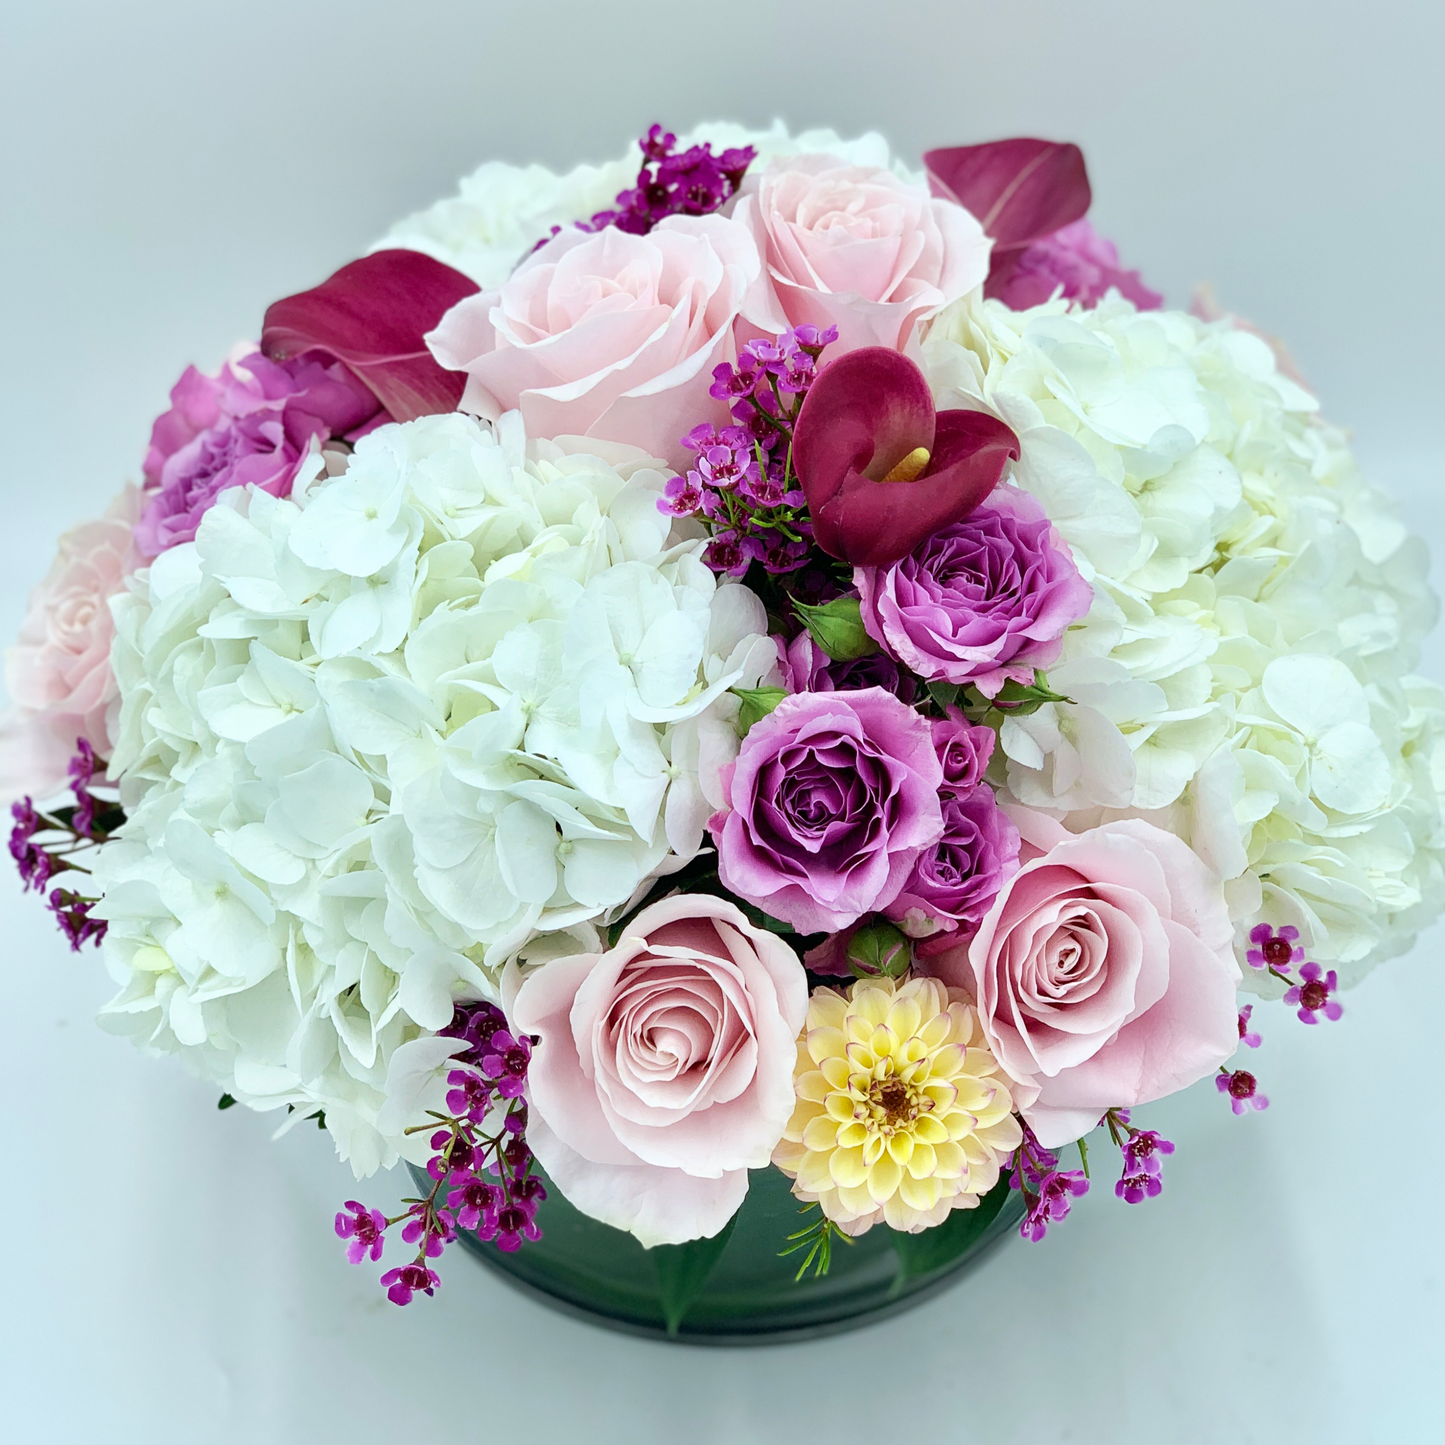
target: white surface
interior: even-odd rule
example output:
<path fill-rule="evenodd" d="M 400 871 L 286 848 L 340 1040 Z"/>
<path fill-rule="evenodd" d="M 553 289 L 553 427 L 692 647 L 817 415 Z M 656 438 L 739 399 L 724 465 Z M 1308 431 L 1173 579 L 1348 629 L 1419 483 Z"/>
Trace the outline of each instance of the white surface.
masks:
<path fill-rule="evenodd" d="M 1334 417 L 1354 422 L 1363 459 L 1445 558 L 1439 425 L 1445 290 L 1439 284 L 1442 12 L 1421 3 L 992 3 L 814 0 L 778 5 L 310 0 L 7 3 L 0 15 L 0 413 L 0 635 L 11 636 L 59 531 L 135 475 L 150 421 L 186 361 L 212 365 L 273 298 L 310 285 L 486 156 L 564 164 L 612 153 L 655 118 L 679 128 L 710 114 L 886 130 L 903 150 L 1023 132 L 1077 139 L 1087 148 L 1100 224 L 1176 303 L 1209 278 L 1225 302 L 1285 335 Z M 1161 1199 L 1132 1209 L 1114 1200 L 1106 1164 L 1073 1218 L 1040 1246 L 1011 1245 L 961 1288 L 889 1324 L 816 1345 L 717 1352 L 648 1345 L 578 1325 L 518 1299 L 457 1257 L 437 1298 L 397 1311 L 375 1289 L 375 1268 L 347 1266 L 330 1228 L 338 1202 L 356 1195 L 390 1207 L 403 1190 L 394 1176 L 357 1188 L 312 1128 L 272 1145 L 268 1119 L 215 1109 L 214 1091 L 98 1032 L 91 1015 L 109 990 L 95 955 L 71 957 L 35 901 L 0 880 L 5 979 L 0 1074 L 0 1433 L 15 1443 L 382 1442 L 413 1437 L 711 1445 L 823 1440 L 1409 1442 L 1436 1439 L 1445 1398 L 1441 1290 L 1439 929 L 1348 997 L 1342 1023 L 1307 1031 L 1282 1009 L 1257 1011 L 1267 1038 L 1255 1061 L 1274 1106 L 1236 1120 L 1208 1086 L 1143 1113 L 1178 1142 Z M 1445 645 L 1434 642 L 1426 670 L 1445 676 Z"/>

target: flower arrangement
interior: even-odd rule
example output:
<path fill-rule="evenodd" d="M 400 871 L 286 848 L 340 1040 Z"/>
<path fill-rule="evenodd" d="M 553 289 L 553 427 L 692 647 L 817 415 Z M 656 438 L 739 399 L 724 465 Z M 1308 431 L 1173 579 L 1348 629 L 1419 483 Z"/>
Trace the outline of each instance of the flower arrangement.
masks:
<path fill-rule="evenodd" d="M 1078 148 L 1026 138 L 929 152 L 918 174 L 879 140 L 712 126 L 681 140 L 653 126 L 634 160 L 554 174 L 492 163 L 319 286 L 276 303 L 214 376 L 187 369 L 154 429 L 138 483 L 65 537 L 9 654 L 0 747 L 21 882 L 44 895 L 73 948 L 97 944 L 118 989 L 100 1021 L 149 1052 L 176 1055 L 238 1104 L 323 1125 L 359 1179 L 406 1159 L 430 1181 L 396 1218 L 348 1200 L 334 1228 L 400 1305 L 438 1287 L 437 1256 L 464 1230 L 508 1252 L 535 1246 L 548 1190 L 651 1248 L 719 1238 L 747 1196 L 750 1170 L 779 1169 L 813 1221 L 792 1246 L 826 1269 L 831 1243 L 882 1228 L 913 1237 L 1012 1194 L 1035 1241 L 1088 1189 L 1090 1136 L 1119 1151 L 1116 1196 L 1133 1205 L 1159 1195 L 1172 1142 L 1135 1122 L 1141 1108 L 1207 1078 L 1239 1116 L 1269 1102 L 1237 1051 L 1261 1048 L 1266 1003 L 1283 1027 L 1341 1019 L 1340 991 L 1409 943 L 1445 902 L 1445 695 L 1410 671 L 1435 613 L 1423 556 L 1277 350 L 1237 319 L 1168 309 L 1088 223 L 1089 187 Z"/>

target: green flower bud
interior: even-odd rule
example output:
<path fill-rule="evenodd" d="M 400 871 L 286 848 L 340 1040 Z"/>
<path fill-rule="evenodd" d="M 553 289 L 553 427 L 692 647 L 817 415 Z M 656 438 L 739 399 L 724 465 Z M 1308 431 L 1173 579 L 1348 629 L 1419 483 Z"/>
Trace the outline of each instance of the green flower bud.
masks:
<path fill-rule="evenodd" d="M 912 950 L 910 941 L 904 933 L 892 923 L 881 920 L 857 930 L 849 941 L 847 952 L 847 960 L 855 976 L 862 978 L 881 975 L 897 979 L 907 973 L 912 963 Z"/>

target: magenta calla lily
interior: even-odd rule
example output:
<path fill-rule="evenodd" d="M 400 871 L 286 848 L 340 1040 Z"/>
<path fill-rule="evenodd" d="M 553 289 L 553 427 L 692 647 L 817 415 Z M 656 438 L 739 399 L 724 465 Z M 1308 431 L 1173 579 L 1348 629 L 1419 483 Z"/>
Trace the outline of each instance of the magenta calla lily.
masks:
<path fill-rule="evenodd" d="M 1080 220 L 1090 208 L 1091 191 L 1081 150 L 1074 144 L 1021 137 L 972 146 L 944 148 L 925 153 L 924 159 L 933 195 L 957 202 L 975 216 L 994 243 L 990 271 L 984 290 L 987 296 L 999 295 L 1007 286 L 1025 248 Z"/>
<path fill-rule="evenodd" d="M 462 396 L 466 375 L 442 368 L 422 339 L 452 306 L 480 289 L 470 278 L 428 256 L 404 249 L 385 249 L 344 266 L 316 288 L 275 302 L 266 312 L 261 341 L 262 352 L 276 361 L 310 350 L 321 351 L 346 365 L 374 394 L 396 421 L 455 410 Z"/>
<path fill-rule="evenodd" d="M 873 346 L 855 351 L 822 368 L 800 411 L 793 438 L 793 466 L 807 500 L 816 542 L 829 554 L 855 566 L 885 566 L 902 558 L 932 533 L 964 518 L 994 490 L 1020 446 L 1012 429 L 988 413 L 966 410 L 936 412 L 928 384 L 919 368 L 895 350 Z"/>

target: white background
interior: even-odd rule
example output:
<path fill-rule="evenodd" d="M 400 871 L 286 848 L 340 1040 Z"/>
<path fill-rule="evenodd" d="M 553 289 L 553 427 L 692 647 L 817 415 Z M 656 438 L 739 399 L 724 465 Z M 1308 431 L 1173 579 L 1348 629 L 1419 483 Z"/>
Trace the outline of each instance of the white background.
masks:
<path fill-rule="evenodd" d="M 1177 305 L 1207 279 L 1229 306 L 1284 335 L 1334 418 L 1354 425 L 1361 459 L 1444 556 L 1441 453 L 1442 11 L 1433 3 L 1253 0 L 969 3 L 953 0 L 492 3 L 488 0 L 3 1 L 0 35 L 0 635 L 11 637 L 60 532 L 137 474 L 150 422 L 185 362 L 213 366 L 237 338 L 255 335 L 266 302 L 319 281 L 401 214 L 449 191 L 456 177 L 489 156 L 561 165 L 611 155 L 655 118 L 679 129 L 709 115 L 887 131 L 902 152 L 1025 132 L 1082 142 L 1095 185 L 1095 220 Z M 95 954 L 71 957 L 34 900 L 0 881 L 0 1201 L 0 1433 L 13 1442 L 320 1442 L 432 1438 L 741 1445 L 810 1439 L 918 1441 L 1405 1442 L 1437 1440 L 1445 1397 L 1442 1345 L 1439 930 L 1349 995 L 1343 1022 L 1307 1031 L 1282 1009 L 1262 1011 L 1266 1045 L 1253 1059 L 1274 1102 L 1268 1113 L 1236 1120 L 1209 1086 L 1143 1112 L 1178 1142 L 1161 1199 L 1132 1209 L 1113 1199 L 1108 1176 L 1042 1246 L 1014 1243 L 959 1289 L 889 1324 L 814 1345 L 716 1352 L 643 1344 L 573 1323 L 515 1297 L 457 1257 L 437 1298 L 399 1311 L 379 1296 L 372 1267 L 349 1268 L 330 1229 L 339 1201 L 356 1194 L 390 1208 L 403 1189 L 393 1176 L 356 1188 L 313 1128 L 272 1145 L 266 1118 L 216 1110 L 213 1091 L 99 1032 L 91 1018 L 109 990 Z M 1434 643 L 1424 667 L 1445 677 L 1445 646 Z"/>

